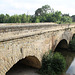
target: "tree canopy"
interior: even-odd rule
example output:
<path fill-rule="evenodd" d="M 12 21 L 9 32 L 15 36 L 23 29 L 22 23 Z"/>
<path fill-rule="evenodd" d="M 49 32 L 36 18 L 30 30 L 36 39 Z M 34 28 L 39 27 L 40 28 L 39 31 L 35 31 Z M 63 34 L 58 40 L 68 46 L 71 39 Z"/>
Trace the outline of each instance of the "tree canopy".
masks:
<path fill-rule="evenodd" d="M 55 10 L 48 5 L 45 5 L 43 6 L 40 8 L 36 9 L 35 14 L 33 15 L 26 15 L 25 13 L 20 15 L 15 14 L 15 15 L 10 16 L 9 14 L 3 15 L 5 14 L 0 14 L 0 23 L 33 23 L 37 22 L 35 23 L 42 22 L 55 22 L 60 24 L 63 23 L 71 23 L 73 18 L 73 22 L 75 22 L 75 15 L 71 16 L 73 17 L 69 16 L 69 14 L 62 14 L 62 12 L 60 11 L 53 11 Z"/>
<path fill-rule="evenodd" d="M 53 8 L 52 10 L 51 7 L 49 5 L 45 5 L 40 8 L 38 8 L 35 12 L 35 16 L 43 16 L 45 14 L 49 14 L 47 13 L 53 12 Z"/>
<path fill-rule="evenodd" d="M 72 15 L 73 22 L 75 22 L 75 15 Z"/>

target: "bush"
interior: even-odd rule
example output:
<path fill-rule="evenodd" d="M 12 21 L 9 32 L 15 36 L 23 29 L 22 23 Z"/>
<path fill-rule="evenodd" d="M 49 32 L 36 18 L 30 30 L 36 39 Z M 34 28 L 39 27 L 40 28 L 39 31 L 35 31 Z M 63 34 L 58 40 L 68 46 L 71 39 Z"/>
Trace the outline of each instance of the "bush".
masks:
<path fill-rule="evenodd" d="M 56 52 L 56 53 L 53 54 L 51 51 L 50 53 L 46 53 L 43 57 L 42 62 L 42 68 L 40 69 L 40 73 L 43 75 L 52 75 L 61 74 L 63 71 L 64 73 L 64 71 L 66 67 L 66 62 L 64 58 L 61 54 Z"/>
<path fill-rule="evenodd" d="M 64 58 L 60 53 L 56 52 L 53 56 L 51 64 L 51 68 L 54 70 L 55 74 L 59 74 L 63 73 L 66 67 L 66 62 Z"/>
<path fill-rule="evenodd" d="M 42 66 L 40 70 L 40 73 L 43 75 L 49 74 L 48 73 L 49 70 L 47 70 L 51 67 L 48 66 L 51 66 L 51 62 L 53 54 L 52 53 L 51 51 L 49 54 L 47 52 L 43 57 L 42 62 Z"/>

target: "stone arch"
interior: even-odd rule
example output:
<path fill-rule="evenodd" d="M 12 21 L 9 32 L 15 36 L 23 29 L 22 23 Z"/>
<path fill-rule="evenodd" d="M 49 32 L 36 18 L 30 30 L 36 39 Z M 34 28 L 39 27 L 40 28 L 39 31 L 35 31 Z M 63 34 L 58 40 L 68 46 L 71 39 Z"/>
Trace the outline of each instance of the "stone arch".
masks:
<path fill-rule="evenodd" d="M 37 57 L 33 56 L 29 56 L 25 57 L 25 58 L 20 60 L 9 69 L 6 73 L 6 75 L 8 75 L 9 72 L 14 68 L 15 70 L 15 66 L 19 65 L 18 66 L 22 64 L 28 66 L 36 68 L 41 68 L 41 64 Z"/>
<path fill-rule="evenodd" d="M 22 61 L 22 63 L 32 67 L 39 68 L 41 67 L 41 64 L 37 57 L 33 56 L 28 56 L 26 57 L 24 58 L 26 59 L 22 59 L 21 63 Z"/>
<path fill-rule="evenodd" d="M 68 46 L 68 41 L 64 39 L 62 39 L 56 46 L 55 50 L 54 51 L 61 49 L 61 48 L 65 49 L 66 48 L 67 50 Z"/>

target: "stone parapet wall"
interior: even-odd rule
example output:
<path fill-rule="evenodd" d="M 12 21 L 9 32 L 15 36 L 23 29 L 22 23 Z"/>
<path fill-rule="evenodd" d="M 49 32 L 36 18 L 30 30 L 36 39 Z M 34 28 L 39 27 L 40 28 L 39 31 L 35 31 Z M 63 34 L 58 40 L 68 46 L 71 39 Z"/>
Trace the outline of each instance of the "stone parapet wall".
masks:
<path fill-rule="evenodd" d="M 62 30 L 66 28 L 70 28 L 75 27 L 75 25 L 61 25 L 48 23 L 43 24 L 45 23 L 36 23 L 32 24 L 34 23 L 28 23 L 30 24 L 25 25 L 27 24 L 23 25 L 25 24 L 19 25 L 21 24 L 14 24 L 16 25 L 12 24 L 10 25 L 11 24 L 6 25 L 8 24 L 1 24 L 0 27 L 0 41 L 10 40 L 13 39 L 23 37 L 34 35 L 43 33 L 47 32 L 52 31 Z"/>

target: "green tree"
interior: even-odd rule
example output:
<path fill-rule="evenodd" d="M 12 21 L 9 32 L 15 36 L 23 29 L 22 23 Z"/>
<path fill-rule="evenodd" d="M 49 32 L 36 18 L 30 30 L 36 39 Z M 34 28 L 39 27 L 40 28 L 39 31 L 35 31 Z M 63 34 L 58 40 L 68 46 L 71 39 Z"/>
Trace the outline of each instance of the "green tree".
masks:
<path fill-rule="evenodd" d="M 35 23 L 39 23 L 41 21 L 37 18 L 35 21 Z"/>
<path fill-rule="evenodd" d="M 62 16 L 61 19 L 62 22 L 67 23 L 72 23 L 72 18 L 68 16 Z"/>
<path fill-rule="evenodd" d="M 75 22 L 75 15 L 70 16 L 72 17 L 73 22 Z"/>
<path fill-rule="evenodd" d="M 13 16 L 12 15 L 9 19 L 9 23 L 15 23 L 15 17 Z"/>
<path fill-rule="evenodd" d="M 2 13 L 0 16 L 0 23 L 4 23 L 5 17 L 4 13 L 3 15 Z"/>
<path fill-rule="evenodd" d="M 41 16 L 43 13 L 42 8 L 38 8 L 35 12 L 35 16 Z"/>
<path fill-rule="evenodd" d="M 31 23 L 35 23 L 36 17 L 33 15 L 30 16 L 30 21 Z"/>
<path fill-rule="evenodd" d="M 54 15 L 54 16 L 56 19 L 56 21 L 60 21 L 62 16 L 60 15 L 62 15 L 61 11 L 56 11 Z"/>
<path fill-rule="evenodd" d="M 27 21 L 25 22 L 30 23 L 31 22 L 30 19 L 31 19 L 31 15 L 26 15 L 26 19 Z"/>
<path fill-rule="evenodd" d="M 22 23 L 26 23 L 27 21 L 26 15 L 24 14 L 22 14 L 21 21 Z"/>
<path fill-rule="evenodd" d="M 42 6 L 43 15 L 44 14 L 46 14 L 50 12 L 51 8 L 49 5 L 46 5 Z"/>
<path fill-rule="evenodd" d="M 75 15 L 72 16 L 72 19 L 69 15 L 70 14 L 62 14 L 61 11 L 57 11 L 55 12 L 53 8 L 52 9 L 49 5 L 45 5 L 43 6 L 40 8 L 39 8 L 35 11 L 35 15 L 26 15 L 25 13 L 21 15 L 16 15 L 18 14 L 10 16 L 8 14 L 4 15 L 5 14 L 0 14 L 0 23 L 29 23 L 33 22 L 31 23 L 40 22 L 55 22 L 59 24 L 62 23 L 69 23 L 69 25 L 72 21 L 73 18 L 73 23 L 74 21 Z"/>
<path fill-rule="evenodd" d="M 6 14 L 5 17 L 5 23 L 9 23 L 9 18 L 10 18 L 9 14 Z"/>
<path fill-rule="evenodd" d="M 69 16 L 70 18 L 69 14 L 64 14 L 61 16 Z"/>
<path fill-rule="evenodd" d="M 21 23 L 21 19 L 19 15 L 15 15 L 16 19 L 16 23 Z"/>
<path fill-rule="evenodd" d="M 14 15 L 9 18 L 9 23 L 21 23 L 21 20 L 19 16 L 18 15 Z"/>
<path fill-rule="evenodd" d="M 45 14 L 49 13 L 49 12 L 51 9 L 49 5 L 46 5 L 42 6 L 42 8 L 38 8 L 35 12 L 35 16 L 43 16 Z"/>

